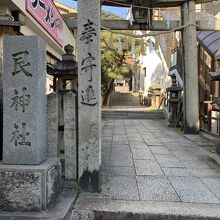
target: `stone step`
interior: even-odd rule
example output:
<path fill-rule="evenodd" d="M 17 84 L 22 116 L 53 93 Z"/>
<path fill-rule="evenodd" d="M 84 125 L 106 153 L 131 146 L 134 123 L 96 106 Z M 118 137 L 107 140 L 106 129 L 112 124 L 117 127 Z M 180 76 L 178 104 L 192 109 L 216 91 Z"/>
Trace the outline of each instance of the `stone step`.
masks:
<path fill-rule="evenodd" d="M 66 188 L 64 189 L 63 189 L 61 194 L 59 197 L 55 206 L 52 206 L 47 210 L 39 212 L 11 212 L 1 211 L 0 214 L 0 220 L 51 220 L 69 220 L 72 212 L 72 208 L 76 201 L 78 197 L 78 192 L 74 189 L 70 188 Z"/>
<path fill-rule="evenodd" d="M 102 112 L 102 118 L 122 119 L 165 119 L 164 113 L 161 111 L 144 111 L 126 110 L 105 110 L 103 111 Z"/>
<path fill-rule="evenodd" d="M 186 220 L 220 220 L 220 204 L 207 204 L 175 202 L 164 202 L 142 201 L 125 201 L 121 200 L 101 199 L 84 198 L 79 200 L 76 205 L 71 217 L 69 220 L 116 220 L 114 219 L 123 220 Z"/>

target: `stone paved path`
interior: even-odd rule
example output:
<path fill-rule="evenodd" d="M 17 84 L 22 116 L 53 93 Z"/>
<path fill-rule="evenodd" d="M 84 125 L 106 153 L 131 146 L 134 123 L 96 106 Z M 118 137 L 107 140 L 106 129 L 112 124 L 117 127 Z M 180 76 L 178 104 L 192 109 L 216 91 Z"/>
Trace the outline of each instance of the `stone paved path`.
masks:
<path fill-rule="evenodd" d="M 209 217 L 215 217 L 212 219 L 220 219 L 220 168 L 209 160 L 209 155 L 214 149 L 213 144 L 198 135 L 184 135 L 177 129 L 167 128 L 164 120 L 109 120 L 103 121 L 102 140 L 102 193 L 81 193 L 75 207 L 70 219 L 88 219 L 75 216 L 82 215 L 91 215 L 90 211 L 93 210 L 106 213 L 104 219 L 116 219 L 116 217 L 107 218 L 107 213 L 111 213 L 115 212 L 126 216 L 119 219 L 127 219 L 126 213 L 131 213 L 135 216 L 143 214 L 145 217 L 139 219 L 151 219 L 146 216 L 176 216 L 176 218 L 163 218 L 166 219 L 186 219 L 179 216 L 199 216 L 203 220 Z"/>
<path fill-rule="evenodd" d="M 135 200 L 158 201 L 171 201 L 201 203 L 220 203 L 220 169 L 207 158 L 210 153 L 207 149 L 212 149 L 212 144 L 198 136 L 190 136 L 184 137 L 181 132 L 177 133 L 166 127 L 164 121 L 140 120 L 109 120 L 104 123 L 102 135 L 102 191 L 101 195 L 108 198 L 120 200 Z"/>
<path fill-rule="evenodd" d="M 141 106 L 139 102 L 139 100 L 138 93 L 130 92 L 129 92 L 127 87 L 122 87 L 118 86 L 120 87 L 115 87 L 115 93 L 114 91 L 111 95 L 109 106 L 111 107 L 116 106 L 134 106 L 136 107 Z"/>

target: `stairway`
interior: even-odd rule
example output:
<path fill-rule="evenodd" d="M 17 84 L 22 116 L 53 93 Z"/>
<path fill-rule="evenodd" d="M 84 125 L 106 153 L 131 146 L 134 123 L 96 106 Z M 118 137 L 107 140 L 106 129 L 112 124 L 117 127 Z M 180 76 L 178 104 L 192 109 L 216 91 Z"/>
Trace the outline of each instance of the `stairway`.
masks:
<path fill-rule="evenodd" d="M 162 110 L 155 110 L 133 109 L 105 109 L 103 110 L 102 111 L 102 118 L 105 119 L 147 119 L 152 120 L 165 119 L 165 116 Z"/>

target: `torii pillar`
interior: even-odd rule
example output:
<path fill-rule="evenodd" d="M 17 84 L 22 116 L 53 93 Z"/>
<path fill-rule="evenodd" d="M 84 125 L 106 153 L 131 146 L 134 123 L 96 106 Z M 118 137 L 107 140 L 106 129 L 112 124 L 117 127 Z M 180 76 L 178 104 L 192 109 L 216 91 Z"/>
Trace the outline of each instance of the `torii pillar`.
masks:
<path fill-rule="evenodd" d="M 82 190 L 94 192 L 100 190 L 100 182 L 101 150 L 101 83 L 101 73 L 100 50 L 100 34 L 101 30 L 100 7 L 100 0 L 78 0 L 77 39 L 78 61 L 78 111 L 79 121 L 78 128 L 79 126 L 78 154 L 78 182 Z"/>
<path fill-rule="evenodd" d="M 189 25 L 183 28 L 182 34 L 183 52 L 184 76 L 184 134 L 199 134 L 199 103 L 198 80 L 198 70 L 197 47 L 196 30 L 195 5 L 195 1 L 190 0 L 184 2 L 181 8 L 182 25 L 192 24 L 194 25 Z"/>

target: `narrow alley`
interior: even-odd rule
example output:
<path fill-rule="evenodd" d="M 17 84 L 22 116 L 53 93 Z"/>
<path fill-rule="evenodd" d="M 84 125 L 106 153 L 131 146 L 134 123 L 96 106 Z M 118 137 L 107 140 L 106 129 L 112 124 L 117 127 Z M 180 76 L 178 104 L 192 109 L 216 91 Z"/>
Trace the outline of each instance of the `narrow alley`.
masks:
<path fill-rule="evenodd" d="M 103 121 L 102 140 L 102 166 L 101 170 L 102 186 L 102 190 L 100 194 L 81 193 L 75 209 L 84 207 L 90 210 L 101 210 L 110 211 L 114 210 L 121 211 L 131 206 L 133 211 L 137 210 L 133 207 L 141 206 L 141 201 L 150 202 L 154 202 L 154 207 L 153 212 L 158 214 L 167 207 L 172 206 L 174 211 L 179 215 L 183 214 L 183 207 L 187 206 L 198 207 L 190 213 L 197 216 L 202 215 L 199 205 L 204 204 L 203 210 L 210 209 L 209 203 L 214 208 L 213 204 L 220 204 L 220 168 L 212 162 L 209 156 L 214 150 L 213 143 L 198 135 L 183 135 L 179 129 L 167 128 L 164 120 L 108 120 Z M 148 202 L 146 204 L 148 208 L 145 211 L 146 216 L 152 210 Z M 128 204 L 124 208 L 124 204 Z"/>
<path fill-rule="evenodd" d="M 208 0 L 24 0 L 0 0 L 0 220 L 220 220 L 220 1 Z"/>

